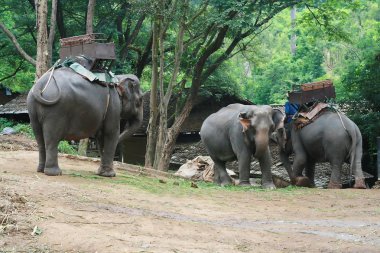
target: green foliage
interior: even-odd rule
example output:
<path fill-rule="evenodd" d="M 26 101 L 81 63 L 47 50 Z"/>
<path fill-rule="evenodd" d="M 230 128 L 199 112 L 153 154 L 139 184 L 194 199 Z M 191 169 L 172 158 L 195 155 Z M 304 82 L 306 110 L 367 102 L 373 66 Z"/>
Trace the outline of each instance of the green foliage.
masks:
<path fill-rule="evenodd" d="M 18 133 L 26 134 L 29 137 L 34 137 L 34 135 L 31 127 L 30 124 L 24 124 L 18 123 L 8 119 L 4 118 L 0 118 L 0 132 L 6 127 L 11 127 Z"/>
<path fill-rule="evenodd" d="M 70 144 L 68 141 L 60 141 L 58 146 L 58 150 L 59 152 L 68 154 L 77 155 L 78 153 L 76 149 L 71 145 Z"/>
<path fill-rule="evenodd" d="M 22 133 L 27 135 L 29 137 L 33 138 L 34 136 L 34 134 L 30 124 L 19 124 L 21 123 L 14 125 L 13 127 L 18 133 Z"/>
<path fill-rule="evenodd" d="M 5 118 L 1 118 L 0 116 L 0 133 L 4 128 L 8 127 L 12 127 L 14 126 L 14 122 Z"/>

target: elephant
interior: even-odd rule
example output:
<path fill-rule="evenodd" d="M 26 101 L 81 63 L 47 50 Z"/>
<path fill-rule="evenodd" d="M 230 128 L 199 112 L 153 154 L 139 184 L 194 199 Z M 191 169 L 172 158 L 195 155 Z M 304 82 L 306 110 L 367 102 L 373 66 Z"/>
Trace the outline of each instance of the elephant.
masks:
<path fill-rule="evenodd" d="M 341 170 L 344 162 L 350 163 L 350 169 L 355 177 L 355 181 L 354 188 L 366 188 L 361 164 L 362 154 L 362 138 L 361 133 L 357 125 L 341 112 L 328 110 L 322 112 L 313 122 L 300 129 L 296 129 L 293 121 L 283 128 L 277 130 L 274 134 L 275 139 L 280 148 L 280 158 L 287 170 L 289 174 L 292 184 L 299 186 L 315 187 L 314 176 L 315 164 L 321 162 L 329 162 L 331 166 L 331 175 L 328 188 L 342 188 L 341 177 Z M 294 152 L 293 170 L 291 167 L 289 157 Z M 305 169 L 306 178 L 302 175 Z"/>
<path fill-rule="evenodd" d="M 132 135 L 135 130 L 141 125 L 143 117 L 143 105 L 139 79 L 134 75 L 129 74 L 117 76 L 119 81 L 118 85 L 102 84 L 91 82 L 67 67 L 62 67 L 47 72 L 40 78 L 36 82 L 28 94 L 27 104 L 30 121 L 38 146 L 39 154 L 39 160 L 37 171 L 52 176 L 61 175 L 62 171 L 58 165 L 57 153 L 59 140 L 78 140 L 94 136 L 97 140 L 101 158 L 101 163 L 96 174 L 101 176 L 110 177 L 116 176 L 113 167 L 113 160 L 117 144 Z M 122 133 L 120 124 L 121 120 L 126 123 Z"/>
<path fill-rule="evenodd" d="M 250 165 L 252 155 L 259 160 L 262 173 L 262 187 L 266 189 L 275 189 L 271 173 L 271 167 L 272 163 L 269 148 L 269 135 L 283 124 L 283 116 L 280 111 L 271 109 L 273 107 L 266 105 L 253 105 L 231 104 L 212 114 L 204 120 L 200 131 L 201 139 L 214 163 L 214 183 L 223 186 L 232 184 L 232 180 L 227 174 L 225 165 L 227 161 L 238 160 L 239 178 L 239 185 L 250 185 L 249 179 L 250 173 Z"/>

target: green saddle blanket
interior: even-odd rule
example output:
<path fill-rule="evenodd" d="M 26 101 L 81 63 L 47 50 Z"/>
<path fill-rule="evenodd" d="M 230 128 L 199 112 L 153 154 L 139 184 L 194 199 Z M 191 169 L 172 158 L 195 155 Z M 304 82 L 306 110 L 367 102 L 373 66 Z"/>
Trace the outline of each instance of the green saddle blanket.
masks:
<path fill-rule="evenodd" d="M 56 68 L 62 67 L 66 67 L 70 68 L 74 71 L 87 79 L 91 82 L 99 82 L 107 84 L 115 84 L 119 83 L 118 79 L 116 77 L 111 71 L 97 72 L 93 72 L 85 67 L 74 59 L 73 58 L 69 58 L 58 64 Z"/>

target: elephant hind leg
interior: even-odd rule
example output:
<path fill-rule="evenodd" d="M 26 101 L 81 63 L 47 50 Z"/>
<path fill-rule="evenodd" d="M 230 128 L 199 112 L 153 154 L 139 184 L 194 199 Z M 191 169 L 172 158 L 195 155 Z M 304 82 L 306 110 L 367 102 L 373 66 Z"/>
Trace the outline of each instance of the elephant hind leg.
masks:
<path fill-rule="evenodd" d="M 306 166 L 306 170 L 305 172 L 306 176 L 309 180 L 309 185 L 306 187 L 315 187 L 315 162 L 313 161 L 308 161 Z"/>
<path fill-rule="evenodd" d="M 46 156 L 45 143 L 42 128 L 40 124 L 38 123 L 33 123 L 33 121 L 31 118 L 31 124 L 34 135 L 38 145 L 39 155 L 39 160 L 37 168 L 37 172 L 39 172 L 43 173 L 44 171 L 46 160 Z"/>
<path fill-rule="evenodd" d="M 228 174 L 226 170 L 226 162 L 221 161 L 217 159 L 213 159 L 214 161 L 214 183 L 219 185 L 221 186 L 225 186 L 230 185 L 232 184 L 232 180 Z"/>
<path fill-rule="evenodd" d="M 328 185 L 328 189 L 340 189 L 342 188 L 341 175 L 341 170 L 343 162 L 341 161 L 332 161 L 334 162 L 330 162 L 331 166 L 331 174 L 330 181 Z"/>
<path fill-rule="evenodd" d="M 315 169 L 315 162 L 311 161 L 308 161 L 306 164 L 306 170 L 305 172 L 306 176 L 303 176 L 302 174 L 294 178 L 294 185 L 302 187 L 315 187 L 314 177 Z"/>
<path fill-rule="evenodd" d="M 62 175 L 62 172 L 58 165 L 58 146 L 60 138 L 58 133 L 54 131 L 50 128 L 44 128 L 43 132 L 44 132 L 45 147 L 46 153 L 46 161 L 44 171 L 45 175 L 54 176 Z"/>

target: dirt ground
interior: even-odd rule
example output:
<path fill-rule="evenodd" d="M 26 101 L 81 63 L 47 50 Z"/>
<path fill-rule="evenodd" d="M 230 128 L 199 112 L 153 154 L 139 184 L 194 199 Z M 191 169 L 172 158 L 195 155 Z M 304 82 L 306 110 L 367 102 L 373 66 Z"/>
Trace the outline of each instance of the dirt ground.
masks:
<path fill-rule="evenodd" d="M 117 178 L 106 179 L 95 176 L 97 163 L 72 159 L 60 156 L 59 161 L 64 175 L 56 177 L 49 177 L 35 171 L 38 158 L 35 143 L 20 136 L 6 137 L 0 135 L 0 252 L 380 252 L 380 189 L 360 190 L 347 189 L 339 190 L 288 188 L 269 191 L 247 188 L 221 188 L 199 183 L 199 188 L 190 187 L 191 182 L 178 179 L 161 179 L 132 175 L 122 170 L 117 170 Z"/>

